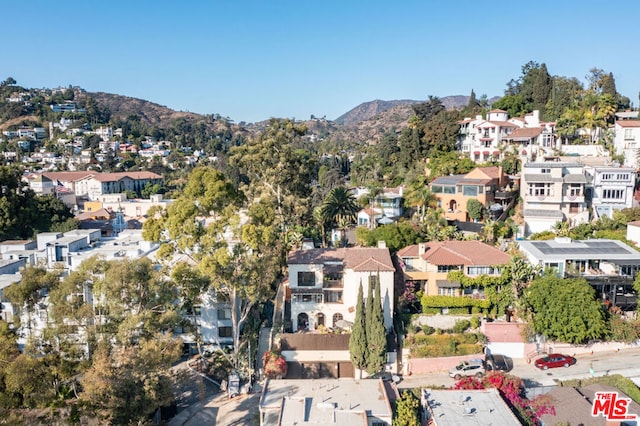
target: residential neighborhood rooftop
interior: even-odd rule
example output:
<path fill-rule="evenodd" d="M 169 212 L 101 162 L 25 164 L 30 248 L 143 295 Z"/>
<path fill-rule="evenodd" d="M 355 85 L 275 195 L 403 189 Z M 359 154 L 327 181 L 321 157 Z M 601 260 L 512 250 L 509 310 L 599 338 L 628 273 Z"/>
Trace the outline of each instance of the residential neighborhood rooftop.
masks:
<path fill-rule="evenodd" d="M 572 240 L 568 238 L 556 238 L 555 240 L 539 241 L 518 241 L 521 250 L 528 252 L 539 259 L 552 261 L 564 259 L 583 260 L 598 259 L 612 261 L 626 261 L 635 264 L 640 264 L 640 252 L 633 249 L 624 243 L 616 240 L 597 239 L 591 240 Z"/>

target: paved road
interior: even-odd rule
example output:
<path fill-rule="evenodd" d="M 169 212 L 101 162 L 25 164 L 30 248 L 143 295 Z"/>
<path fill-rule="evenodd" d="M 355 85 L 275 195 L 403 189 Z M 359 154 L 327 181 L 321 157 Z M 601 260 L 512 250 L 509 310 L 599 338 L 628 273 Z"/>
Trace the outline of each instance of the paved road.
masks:
<path fill-rule="evenodd" d="M 556 368 L 544 371 L 538 369 L 524 360 L 514 360 L 514 367 L 510 373 L 523 379 L 527 387 L 556 385 L 558 381 L 565 380 L 586 378 L 590 377 L 589 369 L 592 364 L 596 376 L 619 374 L 633 379 L 640 377 L 640 348 L 626 350 L 597 353 L 593 355 L 576 355 L 577 363 L 569 368 Z M 409 376 L 404 378 L 398 385 L 399 388 L 453 386 L 455 380 L 448 377 L 448 372 L 440 372 Z"/>

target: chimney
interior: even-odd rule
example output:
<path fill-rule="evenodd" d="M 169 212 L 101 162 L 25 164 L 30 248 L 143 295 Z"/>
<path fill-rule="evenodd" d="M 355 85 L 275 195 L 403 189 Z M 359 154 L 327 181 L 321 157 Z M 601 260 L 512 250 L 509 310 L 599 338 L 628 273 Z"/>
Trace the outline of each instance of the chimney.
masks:
<path fill-rule="evenodd" d="M 498 167 L 498 180 L 499 178 L 498 185 L 500 191 L 503 188 L 504 184 L 504 173 L 503 166 L 501 165 L 499 166 Z"/>
<path fill-rule="evenodd" d="M 419 243 L 418 246 L 418 255 L 421 256 L 425 253 L 426 249 L 426 245 L 423 243 Z"/>
<path fill-rule="evenodd" d="M 381 249 L 386 249 L 387 247 L 386 242 L 383 240 L 379 240 L 377 243 L 377 247 Z"/>

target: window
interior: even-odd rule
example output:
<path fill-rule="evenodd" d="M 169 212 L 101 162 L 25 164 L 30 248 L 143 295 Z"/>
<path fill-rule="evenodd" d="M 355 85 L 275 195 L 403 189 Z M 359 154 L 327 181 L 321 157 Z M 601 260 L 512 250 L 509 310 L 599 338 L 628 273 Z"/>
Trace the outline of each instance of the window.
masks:
<path fill-rule="evenodd" d="M 315 273 L 313 272 L 298 272 L 298 287 L 304 287 L 302 286 L 311 287 L 315 286 Z"/>
<path fill-rule="evenodd" d="M 448 194 L 454 194 L 456 193 L 455 188 L 455 186 L 443 186 L 443 193 Z"/>
<path fill-rule="evenodd" d="M 219 327 L 218 329 L 218 333 L 219 337 L 224 338 L 232 337 L 232 327 Z"/>
<path fill-rule="evenodd" d="M 438 288 L 438 295 L 452 296 L 456 296 L 457 294 L 457 288 L 449 287 L 442 287 Z"/>
<path fill-rule="evenodd" d="M 601 176 L 601 180 L 613 180 L 613 173 L 603 173 Z"/>
<path fill-rule="evenodd" d="M 633 133 L 633 129 L 624 129 L 624 139 L 627 140 L 633 140 L 635 139 Z"/>
<path fill-rule="evenodd" d="M 542 183 L 532 183 L 530 184 L 529 185 L 529 195 L 532 196 L 550 196 L 551 194 L 551 188 L 550 184 Z"/>
<path fill-rule="evenodd" d="M 582 195 L 582 185 L 578 184 L 571 184 L 569 188 L 568 195 L 571 197 L 577 197 Z"/>
<path fill-rule="evenodd" d="M 617 173 L 616 178 L 618 180 L 629 180 L 629 174 L 624 173 L 624 174 Z"/>
<path fill-rule="evenodd" d="M 343 298 L 343 292 L 341 291 L 326 291 L 324 292 L 325 298 L 325 303 L 343 303 L 342 296 Z"/>
<path fill-rule="evenodd" d="M 369 275 L 369 284 L 374 290 L 379 284 L 379 277 L 376 273 L 376 275 Z"/>
<path fill-rule="evenodd" d="M 624 192 L 626 192 L 622 189 L 604 189 L 603 192 L 603 196 L 602 198 L 606 200 L 623 200 L 624 198 Z"/>
<path fill-rule="evenodd" d="M 338 326 L 335 324 L 339 321 L 343 320 L 343 315 L 341 313 L 337 313 L 333 315 L 333 325 L 334 327 Z"/>
<path fill-rule="evenodd" d="M 201 310 L 202 310 L 201 306 L 196 306 L 192 309 L 194 310 L 194 315 L 197 316 L 201 316 Z"/>
<path fill-rule="evenodd" d="M 438 272 L 441 273 L 446 273 L 450 271 L 458 270 L 462 269 L 460 265 L 438 265 Z"/>
<path fill-rule="evenodd" d="M 482 274 L 491 275 L 496 275 L 500 274 L 500 270 L 497 268 L 492 267 L 488 266 L 471 266 L 469 267 L 468 268 L 468 274 L 471 275 L 484 275 Z"/>
<path fill-rule="evenodd" d="M 218 309 L 217 312 L 217 316 L 219 320 L 227 320 L 231 319 L 231 310 L 229 309 Z"/>
<path fill-rule="evenodd" d="M 292 301 L 295 303 L 322 303 L 322 294 L 293 294 L 292 297 Z"/>
<path fill-rule="evenodd" d="M 549 174 L 551 173 L 551 169 L 549 168 L 542 168 L 541 171 L 542 174 Z"/>
<path fill-rule="evenodd" d="M 432 185 L 431 188 L 431 192 L 435 194 L 436 193 L 442 193 L 443 191 L 443 187 L 440 185 Z"/>
<path fill-rule="evenodd" d="M 464 196 L 477 196 L 478 194 L 478 186 L 463 185 L 463 190 L 462 192 Z"/>

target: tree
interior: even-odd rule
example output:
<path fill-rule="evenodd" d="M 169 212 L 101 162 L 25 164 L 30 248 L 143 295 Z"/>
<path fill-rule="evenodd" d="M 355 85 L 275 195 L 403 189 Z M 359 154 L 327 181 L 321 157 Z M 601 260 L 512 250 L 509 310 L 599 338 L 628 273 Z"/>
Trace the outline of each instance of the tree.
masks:
<path fill-rule="evenodd" d="M 81 378 L 83 391 L 80 395 L 80 400 L 87 409 L 108 424 L 137 424 L 146 421 L 148 417 L 161 407 L 170 404 L 174 398 L 174 381 L 170 370 L 171 366 L 180 356 L 182 342 L 178 339 L 173 339 L 168 335 L 157 334 L 151 338 L 142 340 L 136 347 L 112 347 L 104 341 L 96 353 L 91 366 Z"/>
<path fill-rule="evenodd" d="M 529 322 L 535 332 L 543 335 L 550 339 L 575 344 L 583 343 L 589 340 L 602 338 L 606 334 L 607 330 L 604 314 L 601 305 L 595 298 L 595 291 L 584 278 L 563 279 L 552 275 L 545 275 L 534 280 L 524 292 L 524 305 L 527 309 L 530 318 Z"/>
<path fill-rule="evenodd" d="M 467 201 L 466 209 L 469 216 L 472 220 L 477 221 L 481 220 L 483 216 L 484 207 L 481 202 L 476 199 L 472 198 Z"/>
<path fill-rule="evenodd" d="M 382 309 L 382 303 L 380 291 L 380 278 L 379 273 L 373 283 L 370 278 L 368 294 L 372 297 L 367 299 L 366 334 L 367 346 L 368 350 L 367 355 L 367 373 L 372 374 L 380 372 L 386 363 L 387 352 L 386 333 Z M 373 286 L 373 291 L 370 290 Z"/>
<path fill-rule="evenodd" d="M 362 283 L 360 283 L 358 291 L 356 306 L 356 313 L 349 340 L 349 347 L 350 359 L 356 369 L 361 370 L 366 369 L 367 363 L 367 344 L 366 329 L 365 306 L 363 299 L 363 290 Z"/>
<path fill-rule="evenodd" d="M 410 390 L 405 391 L 401 392 L 400 397 L 396 402 L 396 410 L 393 422 L 394 425 L 403 426 L 420 426 L 420 410 L 419 412 L 420 402 Z"/>
<path fill-rule="evenodd" d="M 354 197 L 349 190 L 341 186 L 332 189 L 323 203 L 320 212 L 320 214 L 325 224 L 337 226 L 344 231 L 348 225 L 354 223 L 359 209 Z M 346 245 L 346 240 L 343 231 L 343 240 Z"/>
<path fill-rule="evenodd" d="M 404 195 L 404 199 L 406 204 L 415 210 L 415 216 L 420 222 L 424 219 L 427 208 L 435 208 L 437 200 L 434 194 L 430 190 L 428 186 L 424 175 L 422 175 L 410 182 Z"/>

